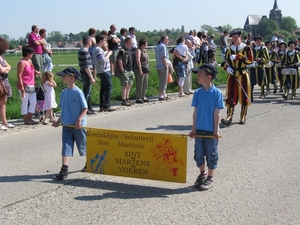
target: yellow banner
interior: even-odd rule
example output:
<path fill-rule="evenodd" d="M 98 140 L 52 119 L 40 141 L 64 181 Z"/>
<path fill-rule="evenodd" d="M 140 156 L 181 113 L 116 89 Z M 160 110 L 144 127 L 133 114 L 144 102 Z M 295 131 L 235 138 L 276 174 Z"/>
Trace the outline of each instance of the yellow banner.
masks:
<path fill-rule="evenodd" d="M 166 181 L 185 183 L 186 179 L 187 153 L 187 137 L 180 136 L 175 134 L 167 134 L 140 132 L 113 130 L 93 128 L 87 128 L 87 172 L 128 177 Z"/>

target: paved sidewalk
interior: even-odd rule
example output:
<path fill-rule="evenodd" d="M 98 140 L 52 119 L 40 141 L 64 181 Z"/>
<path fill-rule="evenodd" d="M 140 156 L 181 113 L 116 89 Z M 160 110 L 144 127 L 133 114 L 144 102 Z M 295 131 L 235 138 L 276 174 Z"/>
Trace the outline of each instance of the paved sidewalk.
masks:
<path fill-rule="evenodd" d="M 1 150 L 0 165 L 0 224 L 106 224 L 218 224 L 226 225 L 255 224 L 280 225 L 285 224 L 298 225 L 300 220 L 300 194 L 299 190 L 300 180 L 299 173 L 300 169 L 299 132 L 300 97 L 296 96 L 295 100 L 284 101 L 280 93 L 270 95 L 263 99 L 259 99 L 259 89 L 255 88 L 255 102 L 249 107 L 246 126 L 237 124 L 239 120 L 240 106 L 236 107 L 233 125 L 228 127 L 221 126 L 220 132 L 222 136 L 219 142 L 219 162 L 214 177 L 214 187 L 210 190 L 201 192 L 194 189 L 193 184 L 199 172 L 193 159 L 194 141 L 188 137 L 187 158 L 187 183 L 183 184 L 85 173 L 79 172 L 85 162 L 83 157 L 78 157 L 78 152 L 70 161 L 70 173 L 68 179 L 63 181 L 56 181 L 52 178 L 58 173 L 61 163 L 61 129 L 48 126 L 39 125 L 17 130 L 12 129 L 0 135 Z M 193 108 L 190 106 L 192 97 L 178 98 L 174 95 L 172 100 L 164 102 L 154 101 L 148 104 L 124 108 L 116 102 L 117 111 L 110 113 L 99 113 L 88 117 L 88 126 L 112 129 L 181 134 L 187 134 L 191 129 Z M 221 110 L 221 116 L 225 118 L 226 110 Z"/>

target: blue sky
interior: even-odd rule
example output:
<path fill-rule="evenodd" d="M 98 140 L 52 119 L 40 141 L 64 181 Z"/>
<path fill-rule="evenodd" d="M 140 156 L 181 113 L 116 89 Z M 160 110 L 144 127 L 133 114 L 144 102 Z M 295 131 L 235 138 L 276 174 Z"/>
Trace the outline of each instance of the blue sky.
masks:
<path fill-rule="evenodd" d="M 214 26 L 221 26 L 229 24 L 234 28 L 239 27 L 243 28 L 247 15 L 265 15 L 269 16 L 270 10 L 273 8 L 274 0 L 204 0 L 185 1 L 173 0 L 151 0 L 111 1 L 95 0 L 77 1 L 55 0 L 43 1 L 31 0 L 27 1 L 15 0 L 9 0 L 2 4 L 1 9 L 1 14 L 2 24 L 0 28 L 0 34 L 5 34 L 12 38 L 24 37 L 31 30 L 31 25 L 36 24 L 45 29 L 49 32 L 54 31 L 60 31 L 64 34 L 71 33 L 78 33 L 82 31 L 87 31 L 91 26 L 99 30 L 108 29 L 111 24 L 116 24 L 118 30 L 123 27 L 127 28 L 132 26 L 141 31 L 180 28 L 183 24 L 186 31 L 193 29 L 199 30 L 203 24 Z M 296 20 L 298 27 L 300 26 L 300 5 L 299 0 L 278 0 L 277 3 L 284 17 L 290 16 Z M 239 1 L 239 5 L 235 3 Z"/>

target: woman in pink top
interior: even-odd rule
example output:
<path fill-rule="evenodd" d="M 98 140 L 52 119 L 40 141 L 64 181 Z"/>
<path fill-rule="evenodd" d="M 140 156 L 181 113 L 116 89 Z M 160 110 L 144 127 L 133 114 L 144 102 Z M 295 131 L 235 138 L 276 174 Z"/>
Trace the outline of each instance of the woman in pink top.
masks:
<path fill-rule="evenodd" d="M 24 46 L 23 45 L 22 50 L 23 59 L 20 60 L 17 66 L 17 76 L 18 80 L 17 84 L 18 86 L 18 90 L 20 91 L 22 103 L 21 106 L 21 114 L 23 115 L 24 119 L 24 124 L 29 125 L 35 124 L 38 122 L 33 121 L 32 116 L 33 113 L 35 113 L 36 101 L 37 103 L 35 88 L 35 74 L 40 76 L 40 72 L 35 70 L 31 60 L 32 57 L 34 52 L 33 48 L 32 48 L 28 46 Z"/>

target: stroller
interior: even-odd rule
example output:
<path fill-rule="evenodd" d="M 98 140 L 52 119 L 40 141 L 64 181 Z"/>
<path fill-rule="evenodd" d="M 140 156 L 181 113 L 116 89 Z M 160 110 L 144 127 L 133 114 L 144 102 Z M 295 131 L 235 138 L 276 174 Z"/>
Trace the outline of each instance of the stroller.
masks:
<path fill-rule="evenodd" d="M 40 122 L 44 121 L 45 117 L 44 104 L 45 95 L 45 91 L 40 81 L 40 79 L 41 78 L 37 77 L 38 84 L 40 86 L 36 87 L 36 90 L 37 102 L 35 110 L 35 116 L 37 119 L 38 117 Z"/>
<path fill-rule="evenodd" d="M 37 77 L 37 81 L 38 85 L 36 88 L 37 104 L 36 103 L 35 113 L 35 117 L 38 118 L 39 118 L 39 122 L 43 122 L 46 118 L 45 119 L 45 114 L 46 110 L 44 110 L 45 91 L 45 90 L 42 84 L 41 85 L 40 77 Z M 53 118 L 56 118 L 56 115 L 53 111 Z"/>

